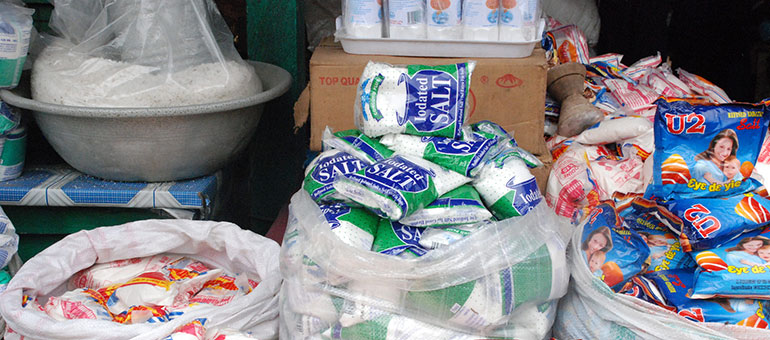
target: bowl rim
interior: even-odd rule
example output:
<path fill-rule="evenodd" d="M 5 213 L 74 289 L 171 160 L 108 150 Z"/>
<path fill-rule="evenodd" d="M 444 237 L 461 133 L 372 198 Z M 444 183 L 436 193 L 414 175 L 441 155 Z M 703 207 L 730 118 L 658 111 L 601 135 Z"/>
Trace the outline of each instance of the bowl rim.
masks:
<path fill-rule="evenodd" d="M 249 60 L 244 60 L 254 67 L 266 90 L 252 96 L 225 101 L 203 104 L 161 107 L 92 107 L 61 105 L 43 102 L 21 96 L 7 89 L 0 90 L 0 99 L 13 106 L 41 113 L 64 116 L 87 117 L 156 117 L 203 114 L 234 110 L 265 103 L 282 95 L 287 92 L 292 82 L 292 76 L 284 68 L 268 63 Z"/>

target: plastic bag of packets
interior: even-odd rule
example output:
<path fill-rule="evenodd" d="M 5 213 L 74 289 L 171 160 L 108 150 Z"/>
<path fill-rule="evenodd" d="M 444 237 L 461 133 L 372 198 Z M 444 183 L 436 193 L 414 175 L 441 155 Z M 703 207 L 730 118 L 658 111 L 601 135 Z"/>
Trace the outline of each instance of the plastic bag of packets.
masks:
<path fill-rule="evenodd" d="M 673 337 L 680 339 L 766 339 L 770 336 L 767 330 L 717 322 L 693 322 L 683 314 L 648 302 L 630 295 L 617 293 L 604 281 L 592 273 L 580 246 L 585 237 L 584 230 L 590 223 L 587 218 L 574 232 L 571 245 L 567 251 L 568 262 L 572 278 L 567 295 L 559 301 L 559 310 L 552 334 L 559 339 L 669 339 Z"/>
<path fill-rule="evenodd" d="M 563 254 L 563 233 L 558 229 L 568 225 L 542 203 L 523 217 L 515 217 L 491 224 L 460 241 L 431 251 L 416 259 L 406 259 L 378 253 L 348 245 L 334 234 L 318 206 L 302 189 L 292 198 L 288 225 L 282 248 L 281 264 L 285 279 L 281 294 L 281 339 L 474 339 L 485 337 L 543 338 L 548 334 L 556 312 L 556 300 L 564 294 L 568 279 Z"/>

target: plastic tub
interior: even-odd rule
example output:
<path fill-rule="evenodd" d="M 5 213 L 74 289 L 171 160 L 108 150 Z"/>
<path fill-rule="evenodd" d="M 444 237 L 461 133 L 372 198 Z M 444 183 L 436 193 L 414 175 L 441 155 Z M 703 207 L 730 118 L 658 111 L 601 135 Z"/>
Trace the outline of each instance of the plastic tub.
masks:
<path fill-rule="evenodd" d="M 11 105 L 32 111 L 35 119 L 46 139 L 65 161 L 77 170 L 90 175 L 110 180 L 155 182 L 160 181 L 173 181 L 197 177 L 213 173 L 235 157 L 248 143 L 256 130 L 265 103 L 285 93 L 291 84 L 291 76 L 286 70 L 271 64 L 249 61 L 254 67 L 263 84 L 264 91 L 250 97 L 208 104 L 153 108 L 108 108 L 67 106 L 36 101 L 7 90 L 0 91 L 0 98 Z"/>
<path fill-rule="evenodd" d="M 535 46 L 541 39 L 519 42 L 491 41 L 456 40 L 397 39 L 391 38 L 360 38 L 348 36 L 341 26 L 341 20 L 337 17 L 337 31 L 334 37 L 341 42 L 344 51 L 351 54 L 366 54 L 425 57 L 465 57 L 488 58 L 524 58 L 530 56 Z M 545 20 L 540 20 L 537 37 L 541 37 L 545 27 Z"/>

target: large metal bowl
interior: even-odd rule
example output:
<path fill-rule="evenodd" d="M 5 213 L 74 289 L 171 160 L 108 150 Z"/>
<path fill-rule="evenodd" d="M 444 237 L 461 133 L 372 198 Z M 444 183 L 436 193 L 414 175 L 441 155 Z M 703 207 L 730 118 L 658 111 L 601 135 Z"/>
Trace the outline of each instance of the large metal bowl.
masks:
<path fill-rule="evenodd" d="M 106 108 L 69 106 L 45 103 L 27 98 L 7 90 L 0 91 L 0 98 L 11 105 L 31 111 L 44 136 L 65 161 L 81 172 L 105 179 L 123 181 L 168 181 L 192 178 L 210 174 L 221 168 L 247 145 L 256 129 L 265 103 L 285 93 L 291 84 L 291 76 L 286 70 L 271 64 L 250 61 L 262 81 L 264 91 L 251 97 L 208 104 L 155 108 Z"/>

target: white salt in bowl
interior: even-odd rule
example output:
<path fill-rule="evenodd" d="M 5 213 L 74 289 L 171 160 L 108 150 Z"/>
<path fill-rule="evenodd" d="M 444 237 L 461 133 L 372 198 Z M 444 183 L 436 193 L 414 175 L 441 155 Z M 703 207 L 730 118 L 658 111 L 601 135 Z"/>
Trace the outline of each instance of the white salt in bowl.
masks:
<path fill-rule="evenodd" d="M 31 111 L 44 136 L 60 156 L 71 166 L 84 173 L 109 180 L 126 181 L 171 181 L 193 178 L 214 173 L 234 158 L 251 140 L 264 109 L 264 104 L 284 94 L 291 85 L 292 78 L 286 70 L 268 63 L 249 61 L 262 81 L 263 91 L 255 95 L 243 98 L 207 104 L 169 107 L 135 108 L 77 107 L 40 102 L 7 90 L 0 91 L 0 99 L 11 105 Z"/>

